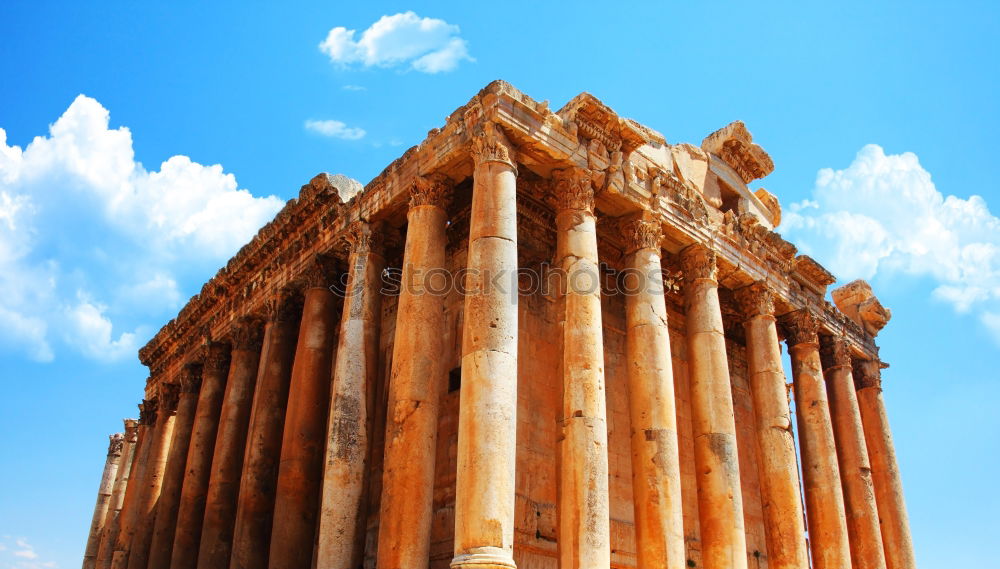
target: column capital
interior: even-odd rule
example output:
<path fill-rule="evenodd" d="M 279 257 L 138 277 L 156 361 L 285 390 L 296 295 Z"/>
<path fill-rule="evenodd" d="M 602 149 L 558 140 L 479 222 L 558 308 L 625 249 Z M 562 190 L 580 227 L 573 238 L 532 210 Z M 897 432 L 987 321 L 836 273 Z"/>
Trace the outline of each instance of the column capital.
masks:
<path fill-rule="evenodd" d="M 470 152 L 476 166 L 491 162 L 497 162 L 507 165 L 516 171 L 516 166 L 514 160 L 514 147 L 507 138 L 498 124 L 490 122 L 475 128 L 470 141 Z"/>
<path fill-rule="evenodd" d="M 879 360 L 859 360 L 853 361 L 853 376 L 857 390 L 873 387 L 880 391 L 882 390 L 881 379 L 881 366 Z"/>
<path fill-rule="evenodd" d="M 316 253 L 309 262 L 299 278 L 306 288 L 327 288 L 333 280 L 334 268 L 333 258 L 327 255 Z"/>
<path fill-rule="evenodd" d="M 108 457 L 121 456 L 121 455 L 125 440 L 125 433 L 115 433 L 109 436 L 109 442 Z"/>
<path fill-rule="evenodd" d="M 195 394 L 199 391 L 202 379 L 202 364 L 199 362 L 190 362 L 183 366 L 180 378 L 180 388 L 182 394 Z"/>
<path fill-rule="evenodd" d="M 125 419 L 123 420 L 125 431 L 125 437 L 126 441 L 130 443 L 134 443 L 137 441 L 138 431 L 138 421 L 134 419 Z"/>
<path fill-rule="evenodd" d="M 593 214 L 595 202 L 595 195 L 591 181 L 591 174 L 588 170 L 577 167 L 571 167 L 566 169 L 552 170 L 552 177 L 553 181 L 552 192 L 556 201 L 557 212 L 569 210 L 581 210 Z"/>
<path fill-rule="evenodd" d="M 179 384 L 170 382 L 164 382 L 159 385 L 158 397 L 159 403 L 159 410 L 167 414 L 171 415 L 176 412 L 180 393 Z"/>
<path fill-rule="evenodd" d="M 145 426 L 153 426 L 156 422 L 157 410 L 158 406 L 156 397 L 152 399 L 145 399 L 138 405 L 139 411 L 139 417 L 138 424 Z"/>
<path fill-rule="evenodd" d="M 717 265 L 715 252 L 703 245 L 699 244 L 694 244 L 688 246 L 680 252 L 679 259 L 682 267 L 684 280 L 688 283 L 692 283 L 698 280 L 705 279 L 717 281 Z"/>
<path fill-rule="evenodd" d="M 781 322 L 786 334 L 787 341 L 789 346 L 793 346 L 801 344 L 808 344 L 819 345 L 818 335 L 819 323 L 815 316 L 809 309 L 804 308 L 787 313 L 781 317 Z"/>
<path fill-rule="evenodd" d="M 231 347 L 226 343 L 208 341 L 203 348 L 203 373 L 224 373 L 228 366 Z"/>
<path fill-rule="evenodd" d="M 264 310 L 265 316 L 268 322 L 279 322 L 283 323 L 294 322 L 300 317 L 302 308 L 302 299 L 296 290 L 288 287 L 284 287 L 267 296 L 264 302 Z"/>
<path fill-rule="evenodd" d="M 846 368 L 850 369 L 852 362 L 849 344 L 844 336 L 831 336 L 822 338 L 820 345 L 820 353 L 822 366 L 824 370 L 836 368 Z"/>
<path fill-rule="evenodd" d="M 382 233 L 379 229 L 379 227 L 364 221 L 359 220 L 352 223 L 347 227 L 343 239 L 347 246 L 348 252 L 352 254 L 365 254 L 372 253 L 381 254 L 383 243 Z"/>
<path fill-rule="evenodd" d="M 766 281 L 757 281 L 751 284 L 735 290 L 734 295 L 744 318 L 748 321 L 759 316 L 773 316 L 775 311 L 773 291 L 768 286 Z"/>
<path fill-rule="evenodd" d="M 238 350 L 251 351 L 260 351 L 262 346 L 263 336 L 262 322 L 259 318 L 251 316 L 241 317 L 233 324 L 231 333 L 233 348 Z"/>
<path fill-rule="evenodd" d="M 659 250 L 662 237 L 662 228 L 658 222 L 643 215 L 625 217 L 620 223 L 620 228 L 625 247 L 625 254 L 630 254 L 640 249 L 649 248 Z"/>
<path fill-rule="evenodd" d="M 441 173 L 436 173 L 427 175 L 415 177 L 410 189 L 409 208 L 428 205 L 444 209 L 450 201 L 453 183 L 447 176 Z"/>

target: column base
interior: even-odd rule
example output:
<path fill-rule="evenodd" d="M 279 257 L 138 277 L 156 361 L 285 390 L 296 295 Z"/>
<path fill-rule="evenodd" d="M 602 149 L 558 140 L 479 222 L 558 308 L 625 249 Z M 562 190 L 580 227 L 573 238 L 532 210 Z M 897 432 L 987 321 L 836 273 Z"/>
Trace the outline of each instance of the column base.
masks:
<path fill-rule="evenodd" d="M 449 566 L 453 569 L 516 569 L 516 566 L 512 558 L 511 553 L 501 548 L 489 547 L 483 547 L 467 553 L 456 555 Z"/>

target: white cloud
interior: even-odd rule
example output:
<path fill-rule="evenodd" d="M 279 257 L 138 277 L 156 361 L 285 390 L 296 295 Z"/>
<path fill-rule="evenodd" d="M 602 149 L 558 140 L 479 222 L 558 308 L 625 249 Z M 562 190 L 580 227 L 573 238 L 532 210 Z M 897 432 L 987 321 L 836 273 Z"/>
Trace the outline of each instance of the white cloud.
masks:
<path fill-rule="evenodd" d="M 914 153 L 887 155 L 878 145 L 867 145 L 859 151 L 853 163 L 844 170 L 823 169 L 818 174 L 812 198 L 790 207 L 780 230 L 804 252 L 823 260 L 840 279 L 870 278 L 877 274 L 893 273 L 930 278 L 936 285 L 933 296 L 952 305 L 959 312 L 974 311 L 1000 342 L 1000 220 L 990 212 L 984 199 L 976 194 L 965 200 L 953 195 L 943 196 Z"/>
<path fill-rule="evenodd" d="M 6 132 L 0 127 L 0 350 L 23 354 L 37 361 L 50 361 L 63 346 L 95 359 L 108 361 L 130 356 L 166 311 L 177 310 L 182 299 L 180 282 L 192 282 L 194 287 L 237 250 L 284 205 L 277 197 L 258 198 L 238 186 L 234 176 L 224 172 L 221 165 L 201 165 L 184 156 L 173 156 L 151 172 L 135 159 L 130 129 L 109 127 L 109 112 L 95 99 L 80 95 L 49 129 L 49 135 L 36 137 L 24 148 L 8 144 Z"/>
<path fill-rule="evenodd" d="M 348 127 L 345 123 L 335 120 L 321 120 L 307 119 L 304 126 L 308 130 L 327 137 L 344 139 L 345 140 L 357 140 L 362 138 L 366 135 L 366 131 L 360 128 L 352 127 Z"/>
<path fill-rule="evenodd" d="M 344 27 L 336 27 L 330 30 L 325 40 L 319 44 L 320 50 L 329 56 L 334 63 L 344 66 L 359 63 L 365 66 L 391 67 L 407 64 L 414 70 L 426 73 L 436 73 L 454 70 L 462 60 L 475 61 L 468 53 L 466 41 L 459 36 L 459 27 L 440 19 L 421 17 L 411 11 L 390 15 L 385 15 L 361 33 L 360 39 L 355 40 L 356 30 L 349 30 Z"/>

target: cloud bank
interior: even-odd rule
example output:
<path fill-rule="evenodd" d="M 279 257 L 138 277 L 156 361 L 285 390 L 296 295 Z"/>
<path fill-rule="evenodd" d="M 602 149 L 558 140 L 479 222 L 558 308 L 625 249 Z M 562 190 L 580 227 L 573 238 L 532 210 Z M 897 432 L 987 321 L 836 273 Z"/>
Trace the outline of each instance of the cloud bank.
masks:
<path fill-rule="evenodd" d="M 366 135 L 366 131 L 360 128 L 354 127 L 348 127 L 345 123 L 335 120 L 319 120 L 309 119 L 304 122 L 305 129 L 327 137 L 343 139 L 344 140 L 358 140 L 362 138 Z"/>
<path fill-rule="evenodd" d="M 236 179 L 219 165 L 201 165 L 184 156 L 172 156 L 153 172 L 135 160 L 131 133 L 127 127 L 109 128 L 110 113 L 97 101 L 80 94 L 49 129 L 48 136 L 37 136 L 24 148 L 7 144 L 7 133 L 0 128 L 0 352 L 16 352 L 38 361 L 50 361 L 61 346 L 96 360 L 113 361 L 134 353 L 139 343 L 152 332 L 147 322 L 159 322 L 163 311 L 177 309 L 182 301 L 181 282 L 203 278 L 229 257 L 283 206 L 283 201 L 274 196 L 259 198 L 238 187 Z"/>
<path fill-rule="evenodd" d="M 976 194 L 966 199 L 940 193 L 914 153 L 887 155 L 878 145 L 867 145 L 860 150 L 852 163 L 844 170 L 823 169 L 819 171 L 812 199 L 792 205 L 779 229 L 804 252 L 822 260 L 842 280 L 861 278 L 869 279 L 878 274 L 894 273 L 931 279 L 935 284 L 933 297 L 951 304 L 958 313 L 974 312 L 1000 343 L 1000 220 L 991 213 L 984 199 Z"/>
<path fill-rule="evenodd" d="M 461 61 L 475 61 L 468 53 L 467 42 L 459 36 L 459 27 L 440 19 L 421 17 L 411 11 L 390 15 L 385 15 L 361 33 L 360 39 L 355 39 L 357 32 L 343 27 L 333 27 L 319 47 L 334 63 L 343 66 L 359 64 L 365 67 L 394 67 L 407 65 L 411 69 L 425 73 L 437 73 L 454 70 Z"/>

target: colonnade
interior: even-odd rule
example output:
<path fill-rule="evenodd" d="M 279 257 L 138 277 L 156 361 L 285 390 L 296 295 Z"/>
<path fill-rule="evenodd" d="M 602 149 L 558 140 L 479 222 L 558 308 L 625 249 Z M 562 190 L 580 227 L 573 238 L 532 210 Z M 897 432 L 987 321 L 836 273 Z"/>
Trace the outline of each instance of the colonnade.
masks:
<path fill-rule="evenodd" d="M 328 257 L 316 255 L 294 287 L 276 291 L 263 314 L 238 318 L 224 341 L 207 342 L 199 358 L 180 367 L 179 377 L 161 377 L 157 396 L 143 403 L 138 425 L 128 424 L 106 465 L 83 568 L 146 569 L 346 569 L 358 566 L 364 554 L 377 373 L 383 259 L 378 228 L 359 220 L 348 228 L 347 293 L 341 301 L 329 288 L 335 272 Z M 828 569 L 912 569 L 914 565 L 900 482 L 880 389 L 878 362 L 854 358 L 843 338 L 821 335 L 816 317 L 807 307 L 776 317 L 773 291 L 762 280 L 734 291 L 744 325 L 769 568 Z M 499 128 L 490 124 L 475 133 L 471 150 L 474 166 L 462 338 L 453 568 L 513 569 L 518 346 L 517 263 L 517 170 L 514 150 Z M 427 174 L 412 182 L 390 374 L 376 560 L 380 569 L 419 569 L 428 567 L 440 395 L 447 371 L 441 357 L 445 327 L 443 296 L 429 291 L 426 276 L 445 269 L 450 179 Z M 607 569 L 611 564 L 607 407 L 595 191 L 588 171 L 573 167 L 553 170 L 557 264 L 568 276 L 560 305 L 562 410 L 559 420 L 558 564 L 566 569 Z M 672 358 L 661 269 L 663 237 L 660 222 L 646 211 L 619 220 L 628 289 L 625 331 L 637 562 L 644 569 L 675 569 L 686 566 L 681 492 L 681 470 Z M 748 567 L 737 433 L 715 253 L 709 244 L 694 243 L 678 252 L 683 274 L 687 358 L 702 560 L 709 569 Z M 800 482 L 780 345 L 784 337 L 790 354 L 803 477 Z"/>

